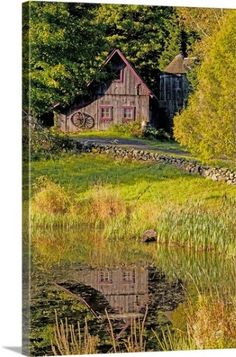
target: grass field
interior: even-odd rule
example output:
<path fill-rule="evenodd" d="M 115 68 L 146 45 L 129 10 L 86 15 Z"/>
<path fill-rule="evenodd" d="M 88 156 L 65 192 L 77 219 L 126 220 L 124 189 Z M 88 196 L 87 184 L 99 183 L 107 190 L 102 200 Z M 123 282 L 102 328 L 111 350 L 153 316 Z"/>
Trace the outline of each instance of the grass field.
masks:
<path fill-rule="evenodd" d="M 84 224 L 103 229 L 103 235 L 108 239 L 135 239 L 139 240 L 145 229 L 156 229 L 161 242 L 170 245 L 176 244 L 199 250 L 216 250 L 223 253 L 235 254 L 235 225 L 236 207 L 235 203 L 236 187 L 204 179 L 198 176 L 188 174 L 170 166 L 166 165 L 115 160 L 110 156 L 91 154 L 67 155 L 58 160 L 38 161 L 32 163 L 31 169 L 33 188 L 33 196 L 31 208 L 31 215 L 33 226 L 50 227 L 60 226 L 67 228 Z"/>

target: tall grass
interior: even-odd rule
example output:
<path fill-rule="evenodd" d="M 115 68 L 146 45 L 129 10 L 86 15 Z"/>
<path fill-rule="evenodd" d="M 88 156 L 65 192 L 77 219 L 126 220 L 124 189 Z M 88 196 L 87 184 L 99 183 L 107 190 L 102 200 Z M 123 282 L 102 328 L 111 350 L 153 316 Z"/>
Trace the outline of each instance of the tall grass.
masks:
<path fill-rule="evenodd" d="M 156 337 L 161 346 L 162 350 L 183 350 L 227 348 L 235 348 L 236 344 L 236 302 L 234 297 L 232 296 L 227 300 L 225 300 L 216 296 L 203 294 L 199 293 L 196 301 L 189 300 L 185 310 L 186 316 L 186 324 L 185 329 L 169 329 L 166 331 L 162 331 L 162 335 L 159 335 L 155 332 Z"/>
<path fill-rule="evenodd" d="M 115 240 L 119 239 L 128 240 L 132 239 L 139 240 L 146 229 L 155 229 L 158 233 L 158 244 L 177 245 L 197 250 L 214 250 L 223 254 L 236 255 L 236 247 L 235 243 L 236 231 L 235 219 L 236 215 L 236 201 L 225 197 L 218 199 L 217 207 L 207 206 L 205 200 L 194 201 L 190 200 L 183 205 L 174 202 L 170 204 L 166 202 L 161 206 L 153 202 L 143 202 L 140 198 L 146 194 L 145 190 L 135 195 L 131 201 L 123 199 L 119 189 L 100 184 L 95 185 L 83 195 L 78 195 L 47 178 L 40 177 L 31 204 L 31 222 L 34 227 L 61 227 L 65 228 L 86 226 L 91 227 L 100 227 L 105 238 Z"/>
<path fill-rule="evenodd" d="M 91 335 L 89 331 L 87 320 L 85 319 L 83 328 L 82 329 L 79 320 L 76 326 L 68 323 L 68 319 L 58 321 L 57 313 L 56 313 L 53 338 L 52 337 L 51 344 L 52 351 L 54 355 L 89 354 L 93 354 L 99 352 L 99 347 L 102 342 L 97 335 Z M 147 315 L 147 309 L 142 319 L 138 318 L 130 318 L 125 327 L 121 331 L 116 334 L 111 320 L 106 310 L 105 313 L 106 319 L 104 323 L 108 332 L 108 339 L 106 343 L 110 348 L 108 352 L 143 352 L 146 350 L 145 331 L 145 323 Z"/>
<path fill-rule="evenodd" d="M 68 324 L 68 320 L 66 318 L 64 323 L 61 319 L 60 323 L 56 313 L 56 320 L 54 328 L 54 337 L 52 341 L 51 340 L 51 345 L 52 351 L 55 356 L 60 355 L 66 355 L 89 354 L 96 354 L 99 341 L 98 336 L 91 336 L 89 332 L 88 327 L 87 320 L 85 320 L 85 325 L 82 331 L 79 321 L 76 327 L 72 324 Z"/>
<path fill-rule="evenodd" d="M 67 228 L 84 224 L 98 226 L 103 226 L 108 223 L 119 219 L 123 219 L 131 214 L 129 206 L 120 196 L 119 192 L 116 190 L 109 189 L 100 185 L 94 185 L 87 196 L 81 199 L 72 191 L 66 190 L 58 184 L 48 179 L 49 178 L 40 177 L 37 183 L 37 189 L 31 201 L 30 208 L 32 226 L 51 227 L 62 227 Z"/>
<path fill-rule="evenodd" d="M 162 213 L 158 226 L 158 230 L 162 239 L 170 245 L 175 244 L 181 245 L 193 249 L 197 247 L 198 250 L 215 250 L 224 253 L 228 252 L 234 254 L 236 253 L 236 247 L 235 243 L 236 233 L 235 217 L 236 211 L 236 203 L 228 204 L 222 199 L 220 206 L 214 210 L 206 209 L 201 201 L 194 203 L 189 202 L 189 204 L 184 206 L 171 206 Z"/>

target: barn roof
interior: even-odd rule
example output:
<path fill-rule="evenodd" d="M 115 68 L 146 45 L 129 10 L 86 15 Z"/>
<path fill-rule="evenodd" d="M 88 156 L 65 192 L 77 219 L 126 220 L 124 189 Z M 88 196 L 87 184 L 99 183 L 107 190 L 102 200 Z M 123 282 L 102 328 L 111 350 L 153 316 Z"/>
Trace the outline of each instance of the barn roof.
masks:
<path fill-rule="evenodd" d="M 184 74 L 188 72 L 190 59 L 188 58 L 183 58 L 185 57 L 181 54 L 178 54 L 172 61 L 164 70 L 164 72 L 174 74 Z"/>
<path fill-rule="evenodd" d="M 116 48 L 117 49 L 113 49 L 107 57 L 103 65 L 104 66 L 111 61 L 111 60 L 117 53 L 119 56 L 134 75 L 143 85 L 146 89 L 149 95 L 156 98 L 156 96 L 146 83 L 138 73 L 132 65 L 125 56 L 120 49 Z"/>

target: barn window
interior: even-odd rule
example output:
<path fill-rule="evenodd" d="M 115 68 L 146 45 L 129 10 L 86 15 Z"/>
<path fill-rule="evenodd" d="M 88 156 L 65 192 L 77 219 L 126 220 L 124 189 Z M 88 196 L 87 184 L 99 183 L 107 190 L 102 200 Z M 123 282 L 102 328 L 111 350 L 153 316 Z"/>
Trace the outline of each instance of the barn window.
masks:
<path fill-rule="evenodd" d="M 134 120 L 135 118 L 135 107 L 124 107 L 123 110 L 123 117 L 124 121 Z"/>
<path fill-rule="evenodd" d="M 112 277 L 112 273 L 111 271 L 103 270 L 101 272 L 100 270 L 99 282 L 102 283 L 106 283 L 111 284 L 113 282 Z"/>
<path fill-rule="evenodd" d="M 131 270 L 133 271 L 123 271 L 122 274 L 122 281 L 125 283 L 135 283 L 136 278 L 135 275 L 135 270 Z"/>
<path fill-rule="evenodd" d="M 140 95 L 141 91 L 141 83 L 137 84 L 137 88 L 136 86 L 137 91 L 137 95 Z"/>
<path fill-rule="evenodd" d="M 108 121 L 113 119 L 113 107 L 109 105 L 104 105 L 100 107 L 100 117 L 101 121 Z"/>
<path fill-rule="evenodd" d="M 114 81 L 117 82 L 123 82 L 124 76 L 124 74 L 123 69 L 117 69 L 115 72 L 115 76 Z"/>

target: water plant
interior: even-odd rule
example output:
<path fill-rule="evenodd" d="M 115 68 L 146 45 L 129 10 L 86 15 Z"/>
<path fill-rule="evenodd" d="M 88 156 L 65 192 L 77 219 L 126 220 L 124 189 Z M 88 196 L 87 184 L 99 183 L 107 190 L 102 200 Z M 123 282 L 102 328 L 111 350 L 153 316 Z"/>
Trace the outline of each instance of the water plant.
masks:
<path fill-rule="evenodd" d="M 55 313 L 55 318 L 56 320 L 54 330 L 54 337 L 52 342 L 51 340 L 51 345 L 52 351 L 54 355 L 66 355 L 89 354 L 94 354 L 97 352 L 97 348 L 99 341 L 98 336 L 93 336 L 89 333 L 88 328 L 87 320 L 85 318 L 85 322 L 84 327 L 82 332 L 81 327 L 79 321 L 76 328 L 73 324 L 68 324 L 68 319 L 66 318 L 64 323 L 61 319 L 60 323 L 58 320 L 57 313 Z"/>
<path fill-rule="evenodd" d="M 226 300 L 215 295 L 210 295 L 199 293 L 197 297 L 196 301 L 189 299 L 188 303 L 185 309 L 187 317 L 184 329 L 169 328 L 168 330 L 162 331 L 161 337 L 155 332 L 154 332 L 157 339 L 161 346 L 162 350 L 187 350 L 202 349 L 231 348 L 235 347 L 236 341 L 236 322 L 235 324 L 236 309 L 235 298 L 232 296 L 228 296 Z"/>

